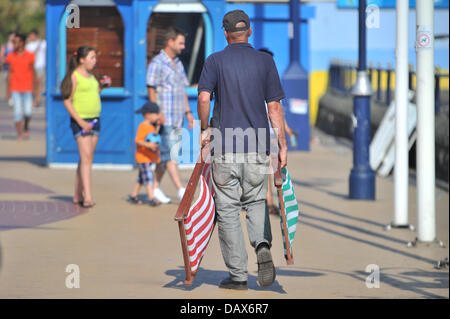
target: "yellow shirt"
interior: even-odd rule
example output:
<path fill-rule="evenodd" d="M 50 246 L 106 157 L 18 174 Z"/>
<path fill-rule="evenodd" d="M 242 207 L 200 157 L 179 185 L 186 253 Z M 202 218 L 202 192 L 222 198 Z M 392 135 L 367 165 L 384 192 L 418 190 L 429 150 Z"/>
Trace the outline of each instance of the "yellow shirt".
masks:
<path fill-rule="evenodd" d="M 101 104 L 99 92 L 99 86 L 98 82 L 92 74 L 89 78 L 87 78 L 81 75 L 76 71 L 74 72 L 77 82 L 75 91 L 73 95 L 72 102 L 75 110 L 81 118 L 92 118 L 99 117 L 101 109 Z"/>

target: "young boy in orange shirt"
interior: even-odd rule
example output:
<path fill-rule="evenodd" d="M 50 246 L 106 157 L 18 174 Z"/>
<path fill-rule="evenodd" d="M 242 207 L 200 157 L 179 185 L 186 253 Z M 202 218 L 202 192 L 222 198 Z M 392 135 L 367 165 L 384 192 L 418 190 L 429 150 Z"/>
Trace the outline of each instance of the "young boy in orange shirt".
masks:
<path fill-rule="evenodd" d="M 149 205 L 156 206 L 161 203 L 153 197 L 153 175 L 151 169 L 151 163 L 160 163 L 159 148 L 159 143 L 154 141 L 147 141 L 149 135 L 159 135 L 159 109 L 158 105 L 152 102 L 148 102 L 135 112 L 143 114 L 144 119 L 138 127 L 135 140 L 136 144 L 136 153 L 135 157 L 139 170 L 139 174 L 137 182 L 134 187 L 132 194 L 128 196 L 128 201 L 134 204 L 140 204 L 142 203 L 137 196 L 142 185 L 146 186 L 149 199 Z"/>

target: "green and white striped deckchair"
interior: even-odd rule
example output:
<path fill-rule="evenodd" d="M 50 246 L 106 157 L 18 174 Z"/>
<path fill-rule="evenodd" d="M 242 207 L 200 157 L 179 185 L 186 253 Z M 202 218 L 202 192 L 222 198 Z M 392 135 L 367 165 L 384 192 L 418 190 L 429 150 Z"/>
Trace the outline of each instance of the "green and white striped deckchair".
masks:
<path fill-rule="evenodd" d="M 278 170 L 278 182 L 275 176 L 275 185 L 278 191 L 279 203 L 281 219 L 280 220 L 283 242 L 284 250 L 284 254 L 288 264 L 293 264 L 293 257 L 292 246 L 298 220 L 299 212 L 299 206 L 295 196 L 292 182 L 289 174 L 287 168 L 281 168 L 281 174 Z M 282 183 L 280 183 L 280 175 L 281 175 Z"/>

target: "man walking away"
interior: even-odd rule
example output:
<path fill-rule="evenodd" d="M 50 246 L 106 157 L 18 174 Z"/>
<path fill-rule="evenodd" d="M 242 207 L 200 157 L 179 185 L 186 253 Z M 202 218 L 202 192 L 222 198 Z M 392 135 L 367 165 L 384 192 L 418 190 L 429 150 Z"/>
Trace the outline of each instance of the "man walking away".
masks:
<path fill-rule="evenodd" d="M 219 288 L 244 290 L 248 288 L 247 284 L 248 274 L 247 267 L 248 259 L 239 215 L 242 207 L 246 212 L 247 229 L 251 246 L 255 248 L 258 266 L 258 285 L 265 287 L 269 286 L 274 282 L 276 274 L 270 250 L 272 239 L 266 201 L 267 183 L 267 173 L 269 173 L 270 133 L 265 103 L 267 103 L 269 118 L 273 128 L 278 132 L 279 160 L 281 167 L 286 166 L 287 156 L 283 111 L 280 102 L 285 96 L 273 58 L 268 54 L 256 51 L 247 41 L 252 32 L 247 14 L 239 9 L 226 13 L 223 19 L 224 32 L 228 45 L 225 49 L 209 56 L 204 65 L 199 83 L 198 114 L 201 122 L 202 140 L 210 138 L 213 152 L 212 166 L 219 239 L 224 262 L 229 270 L 229 277 L 220 283 Z M 208 120 L 210 112 L 210 101 L 212 93 L 216 97 L 210 128 L 208 128 Z"/>

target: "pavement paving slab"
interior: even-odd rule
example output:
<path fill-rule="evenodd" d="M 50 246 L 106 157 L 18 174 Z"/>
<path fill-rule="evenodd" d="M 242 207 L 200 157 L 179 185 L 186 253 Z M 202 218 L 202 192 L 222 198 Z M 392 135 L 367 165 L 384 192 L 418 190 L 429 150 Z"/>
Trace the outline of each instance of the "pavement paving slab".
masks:
<path fill-rule="evenodd" d="M 279 217 L 270 216 L 273 236 L 272 252 L 277 274 L 275 283 L 266 289 L 256 285 L 257 273 L 256 256 L 247 242 L 249 285 L 249 291 L 231 291 L 218 288 L 218 283 L 228 275 L 221 255 L 216 229 L 214 233 L 192 287 L 183 286 L 185 276 L 177 223 L 173 220 L 179 201 L 169 177 L 164 178 L 161 187 L 174 202 L 156 207 L 129 204 L 125 200 L 136 180 L 137 170 L 127 171 L 94 170 L 92 180 L 93 195 L 97 206 L 88 210 L 72 204 L 75 170 L 47 168 L 45 161 L 45 107 L 36 108 L 31 123 L 31 136 L 28 140 L 16 141 L 12 118 L 12 110 L 3 99 L 0 107 L 0 298 L 107 298 L 244 299 L 379 298 L 449 298 L 449 268 L 435 269 L 436 262 L 449 256 L 449 203 L 448 184 L 442 183 L 436 187 L 436 233 L 444 248 L 435 243 L 407 247 L 407 243 L 416 238 L 416 232 L 405 229 L 383 230 L 392 221 L 394 202 L 394 187 L 392 177 L 376 177 L 376 201 L 348 200 L 348 179 L 352 165 L 351 142 L 326 135 L 314 128 L 312 132 L 313 139 L 310 152 L 289 152 L 288 165 L 301 211 L 293 247 L 294 265 L 287 266 L 283 254 Z M 417 228 L 415 175 L 412 171 L 409 188 L 409 222 Z M 80 288 L 69 288 L 65 285 L 74 271 L 71 265 L 76 265 L 79 272 Z M 182 170 L 181 175 L 183 183 L 187 183 L 192 170 Z M 244 211 L 241 216 L 246 239 Z"/>

